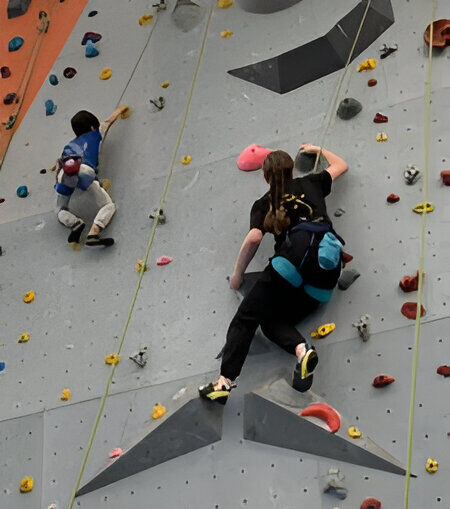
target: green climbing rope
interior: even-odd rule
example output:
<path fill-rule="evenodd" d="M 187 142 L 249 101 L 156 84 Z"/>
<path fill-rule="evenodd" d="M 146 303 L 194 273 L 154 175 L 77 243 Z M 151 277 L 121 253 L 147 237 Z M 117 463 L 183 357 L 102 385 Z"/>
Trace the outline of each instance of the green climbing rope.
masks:
<path fill-rule="evenodd" d="M 196 66 L 192 80 L 184 114 L 177 139 L 173 150 L 164 188 L 160 200 L 158 210 L 162 209 L 165 203 L 178 151 L 185 128 L 200 67 L 206 44 L 214 4 L 211 3 L 204 33 Z M 69 502 L 68 509 L 72 509 L 77 492 L 79 488 L 86 465 L 99 424 L 104 411 L 110 388 L 115 373 L 116 365 L 112 365 L 109 377 L 108 377 L 104 393 L 101 400 L 98 412 L 91 431 L 86 449 L 76 481 Z M 158 223 L 158 216 L 156 215 L 153 222 L 138 280 L 121 337 L 117 353 L 120 354 L 132 316 L 134 308 L 140 288 L 146 265 L 155 236 L 156 230 Z"/>
<path fill-rule="evenodd" d="M 421 311 L 423 296 L 423 280 L 426 240 L 426 230 L 427 214 L 424 206 L 422 216 L 420 238 L 419 269 L 417 307 L 415 322 L 415 335 L 412 366 L 410 403 L 409 410 L 408 435 L 407 444 L 407 461 L 404 492 L 404 509 L 409 509 L 409 500 L 413 442 L 414 420 L 419 350 L 421 327 Z M 423 198 L 425 202 L 429 201 L 428 177 L 429 173 L 430 135 L 431 80 L 432 58 L 433 23 L 437 7 L 436 0 L 433 1 L 432 13 L 430 27 L 430 38 L 427 69 L 424 98 L 424 160 L 423 183 Z"/>

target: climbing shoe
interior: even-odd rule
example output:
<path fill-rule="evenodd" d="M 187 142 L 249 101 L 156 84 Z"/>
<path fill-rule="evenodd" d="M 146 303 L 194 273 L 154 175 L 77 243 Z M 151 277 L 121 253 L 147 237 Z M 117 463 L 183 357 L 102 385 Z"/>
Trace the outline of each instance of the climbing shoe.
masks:
<path fill-rule="evenodd" d="M 316 352 L 314 347 L 309 347 L 307 344 L 307 349 L 305 354 L 303 358 L 296 364 L 294 372 L 292 387 L 300 392 L 305 392 L 311 388 L 313 380 L 313 373 L 318 363 L 318 356 Z"/>
<path fill-rule="evenodd" d="M 86 246 L 93 247 L 108 247 L 114 244 L 114 239 L 112 238 L 101 238 L 97 235 L 88 235 L 86 242 Z"/>
<path fill-rule="evenodd" d="M 85 226 L 85 222 L 80 222 L 80 223 L 73 227 L 71 232 L 68 238 L 68 243 L 78 243 L 80 242 L 80 238 Z"/>
<path fill-rule="evenodd" d="M 199 395 L 204 399 L 222 404 L 223 406 L 227 401 L 228 397 L 232 389 L 237 386 L 233 382 L 231 386 L 224 384 L 216 389 L 216 384 L 212 383 L 199 387 Z"/>

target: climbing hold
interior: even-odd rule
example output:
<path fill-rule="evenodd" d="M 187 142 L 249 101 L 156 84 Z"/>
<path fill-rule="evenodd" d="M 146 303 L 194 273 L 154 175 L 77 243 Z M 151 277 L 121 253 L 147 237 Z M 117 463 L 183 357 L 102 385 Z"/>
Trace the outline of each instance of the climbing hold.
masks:
<path fill-rule="evenodd" d="M 24 198 L 28 196 L 28 190 L 27 186 L 22 185 L 17 188 L 16 193 L 18 197 Z"/>
<path fill-rule="evenodd" d="M 398 44 L 392 44 L 390 45 L 384 44 L 379 48 L 380 54 L 381 52 L 380 57 L 382 59 L 388 58 L 387 57 L 398 50 Z"/>
<path fill-rule="evenodd" d="M 164 97 L 161 96 L 157 99 L 151 99 L 150 102 L 151 103 L 159 110 L 161 110 L 163 109 L 165 105 L 165 101 Z"/>
<path fill-rule="evenodd" d="M 149 218 L 158 220 L 158 224 L 165 224 L 166 222 L 166 217 L 163 211 L 163 209 L 154 209 L 152 213 L 149 216 Z"/>
<path fill-rule="evenodd" d="M 55 74 L 51 74 L 50 76 L 49 74 L 49 83 L 53 86 L 54 86 L 58 85 L 59 81 L 56 75 Z"/>
<path fill-rule="evenodd" d="M 348 434 L 351 438 L 356 439 L 357 439 L 361 438 L 362 434 L 362 433 L 359 429 L 354 426 L 350 426 L 348 429 Z"/>
<path fill-rule="evenodd" d="M 371 319 L 370 315 L 366 314 L 361 316 L 359 321 L 358 322 L 354 322 L 352 325 L 357 328 L 359 334 L 363 341 L 367 341 L 370 337 L 370 323 Z"/>
<path fill-rule="evenodd" d="M 404 303 L 401 309 L 401 313 L 406 317 L 409 319 L 416 319 L 417 309 L 417 303 L 413 302 L 408 302 Z M 422 304 L 421 306 L 421 312 L 420 316 L 423 317 L 426 313 L 425 309 L 424 308 Z"/>
<path fill-rule="evenodd" d="M 93 10 L 88 13 L 88 17 L 92 17 L 98 14 L 98 11 L 94 10 Z"/>
<path fill-rule="evenodd" d="M 233 32 L 229 30 L 225 30 L 220 32 L 222 33 L 220 34 L 222 38 L 228 38 L 232 36 L 233 34 Z"/>
<path fill-rule="evenodd" d="M 386 133 L 384 132 L 379 132 L 376 137 L 376 141 L 379 142 L 384 142 L 388 140 L 388 137 Z"/>
<path fill-rule="evenodd" d="M 450 19 L 441 19 L 433 22 L 433 34 L 432 47 L 443 47 L 450 44 Z M 424 33 L 424 39 L 429 46 L 430 42 L 430 37 L 431 25 L 429 25 Z"/>
<path fill-rule="evenodd" d="M 445 377 L 449 377 L 450 375 L 450 366 L 444 365 L 437 367 L 437 374 L 443 375 Z"/>
<path fill-rule="evenodd" d="M 90 40 L 88 40 L 86 44 L 85 51 L 85 56 L 88 58 L 93 58 L 99 55 L 99 50 L 96 48 L 95 43 L 94 43 Z"/>
<path fill-rule="evenodd" d="M 336 217 L 340 217 L 345 213 L 345 209 L 344 209 L 340 207 L 334 212 L 334 216 Z"/>
<path fill-rule="evenodd" d="M 180 161 L 181 164 L 186 165 L 190 164 L 192 157 L 189 155 L 185 155 Z"/>
<path fill-rule="evenodd" d="M 239 156 L 237 160 L 237 165 L 240 170 L 245 171 L 252 171 L 260 169 L 265 159 L 273 150 L 254 144 L 252 144 L 244 149 Z"/>
<path fill-rule="evenodd" d="M 129 359 L 136 363 L 140 368 L 144 368 L 146 365 L 148 360 L 147 347 L 145 346 L 141 347 L 139 351 L 133 355 L 130 356 Z"/>
<path fill-rule="evenodd" d="M 375 69 L 374 68 L 376 67 L 376 59 L 372 58 L 371 58 L 363 61 L 359 66 L 357 70 L 358 70 L 358 72 Z"/>
<path fill-rule="evenodd" d="M 438 463 L 437 461 L 431 458 L 428 458 L 425 468 L 426 468 L 427 472 L 431 473 L 435 473 L 438 469 L 439 464 Z"/>
<path fill-rule="evenodd" d="M 339 469 L 335 468 L 330 468 L 328 472 L 327 480 L 327 484 L 323 492 L 328 494 L 333 495 L 342 500 L 343 500 L 347 497 L 348 491 L 343 482 L 344 476 L 340 474 Z"/>
<path fill-rule="evenodd" d="M 429 202 L 422 202 L 424 203 L 420 203 L 415 206 L 414 206 L 412 210 L 416 213 L 421 214 L 425 212 L 426 213 L 432 212 L 434 210 L 434 206 Z"/>
<path fill-rule="evenodd" d="M 300 416 L 305 417 L 309 416 L 318 418 L 324 421 L 328 426 L 331 433 L 335 433 L 339 430 L 341 422 L 339 413 L 332 407 L 326 403 L 314 403 L 310 405 L 299 413 Z"/>
<path fill-rule="evenodd" d="M 19 50 L 22 46 L 24 42 L 24 40 L 23 38 L 19 36 L 15 36 L 9 41 L 8 48 L 10 52 L 13 52 Z"/>
<path fill-rule="evenodd" d="M 157 265 L 161 266 L 166 265 L 172 262 L 173 260 L 173 258 L 166 256 L 162 256 L 158 258 L 156 262 L 157 264 Z"/>
<path fill-rule="evenodd" d="M 311 172 L 315 168 L 317 172 L 323 171 L 328 168 L 330 164 L 326 157 L 324 156 L 323 152 L 317 153 L 307 153 L 304 149 L 300 148 L 295 158 L 294 164 L 296 169 L 303 173 Z"/>
<path fill-rule="evenodd" d="M 378 113 L 375 114 L 373 121 L 375 123 L 384 123 L 388 122 L 388 117 L 378 112 Z"/>
<path fill-rule="evenodd" d="M 53 503 L 49 505 L 47 509 L 58 509 L 56 504 L 54 503 Z"/>
<path fill-rule="evenodd" d="M 0 198 L 0 204 L 5 202 L 5 199 L 4 198 Z"/>
<path fill-rule="evenodd" d="M 420 170 L 415 165 L 411 164 L 409 164 L 404 172 L 404 177 L 407 184 L 410 185 L 414 184 L 420 177 Z"/>
<path fill-rule="evenodd" d="M 393 194 L 388 195 L 387 199 L 386 200 L 387 202 L 392 204 L 397 203 L 400 199 L 401 198 L 397 195 L 392 193 Z"/>
<path fill-rule="evenodd" d="M 135 270 L 138 273 L 140 273 L 142 269 L 144 263 L 143 260 L 138 260 L 136 265 Z M 145 263 L 143 271 L 146 272 L 148 271 L 148 267 Z"/>
<path fill-rule="evenodd" d="M 419 272 L 417 271 L 415 276 L 405 276 L 400 280 L 399 285 L 401 289 L 405 292 L 410 292 L 418 290 L 418 286 Z"/>
<path fill-rule="evenodd" d="M 52 100 L 49 99 L 45 101 L 45 106 L 46 116 L 50 116 L 54 114 L 56 112 L 57 108 L 57 107 Z"/>
<path fill-rule="evenodd" d="M 98 33 L 92 32 L 86 32 L 83 37 L 81 44 L 81 45 L 85 46 L 89 40 L 90 41 L 93 43 L 96 43 L 100 41 L 102 39 L 102 35 Z"/>
<path fill-rule="evenodd" d="M 442 170 L 441 173 L 441 177 L 444 185 L 449 186 L 450 186 L 450 170 Z"/>
<path fill-rule="evenodd" d="M 109 457 L 112 458 L 116 458 L 120 457 L 123 453 L 123 450 L 120 448 L 115 448 L 109 452 Z"/>
<path fill-rule="evenodd" d="M 77 73 L 76 69 L 72 67 L 68 67 L 64 69 L 63 73 L 64 77 L 68 79 L 72 79 Z"/>
<path fill-rule="evenodd" d="M 362 104 L 357 100 L 353 98 L 344 98 L 340 103 L 338 107 L 337 112 L 338 117 L 344 120 L 350 119 L 356 116 L 362 109 Z"/>
<path fill-rule="evenodd" d="M 233 5 L 233 0 L 218 0 L 217 3 L 217 5 L 218 7 L 223 9 L 228 8 Z"/>
<path fill-rule="evenodd" d="M 168 88 L 170 86 L 170 82 L 169 81 L 165 81 L 161 83 L 161 87 L 164 88 Z"/>
<path fill-rule="evenodd" d="M 372 78 L 373 79 L 369 79 L 367 84 L 369 87 L 373 87 L 373 86 L 377 85 L 377 80 Z"/>
<path fill-rule="evenodd" d="M 369 497 L 371 498 L 367 498 L 360 504 L 360 509 L 380 509 L 383 507 L 382 506 L 381 502 L 377 499 L 373 497 Z"/>
<path fill-rule="evenodd" d="M 26 303 L 30 303 L 33 301 L 34 301 L 35 296 L 35 292 L 31 290 L 24 295 L 23 300 Z"/>
<path fill-rule="evenodd" d="M 61 398 L 62 401 L 69 401 L 71 397 L 71 392 L 68 388 L 64 388 L 62 391 Z"/>
<path fill-rule="evenodd" d="M 152 418 L 155 419 L 161 418 L 166 412 L 166 408 L 162 405 L 158 403 L 153 407 L 152 416 Z"/>
<path fill-rule="evenodd" d="M 338 288 L 342 290 L 346 290 L 360 277 L 360 273 L 357 270 L 353 269 L 347 269 L 349 270 L 344 270 L 341 274 L 338 280 Z"/>
<path fill-rule="evenodd" d="M 147 25 L 151 23 L 153 19 L 153 15 L 151 14 L 143 14 L 139 19 L 139 25 L 143 26 Z"/>
<path fill-rule="evenodd" d="M 121 108 L 121 118 L 123 119 L 127 119 L 131 114 L 131 110 L 129 106 L 127 105 L 122 105 Z"/>
<path fill-rule="evenodd" d="M 9 105 L 13 103 L 14 102 L 18 103 L 17 94 L 15 93 L 8 93 L 4 98 L 3 102 L 5 105 Z"/>
<path fill-rule="evenodd" d="M 29 476 L 27 476 L 23 478 L 20 483 L 20 492 L 25 493 L 32 491 L 34 484 L 33 478 Z"/>
<path fill-rule="evenodd" d="M 374 378 L 372 385 L 377 388 L 381 388 L 391 384 L 395 382 L 395 378 L 385 374 L 380 374 Z"/>
<path fill-rule="evenodd" d="M 109 353 L 105 358 L 105 363 L 109 365 L 116 365 L 120 360 L 120 355 L 119 355 L 116 353 Z"/>
<path fill-rule="evenodd" d="M 11 76 L 11 74 L 10 69 L 6 66 L 2 66 L 0 70 L 1 76 L 3 78 L 7 78 Z"/>
<path fill-rule="evenodd" d="M 24 343 L 28 342 L 30 338 L 30 334 L 28 333 L 22 333 L 18 340 L 18 343 Z"/>
<path fill-rule="evenodd" d="M 27 11 L 31 0 L 9 0 L 7 10 L 8 19 L 10 19 L 24 15 Z"/>
<path fill-rule="evenodd" d="M 335 326 L 336 327 L 334 323 L 329 323 L 319 326 L 316 331 L 311 332 L 311 337 L 316 338 L 322 338 L 326 336 L 335 330 Z"/>
<path fill-rule="evenodd" d="M 344 267 L 353 260 L 353 256 L 347 253 L 342 251 L 341 253 L 341 257 L 342 261 Z"/>
<path fill-rule="evenodd" d="M 107 80 L 111 78 L 112 72 L 110 68 L 108 67 L 107 67 L 103 69 L 99 77 L 100 77 L 101 80 Z"/>
<path fill-rule="evenodd" d="M 4 371 L 6 366 L 4 361 L 0 361 L 0 372 L 3 372 Z"/>

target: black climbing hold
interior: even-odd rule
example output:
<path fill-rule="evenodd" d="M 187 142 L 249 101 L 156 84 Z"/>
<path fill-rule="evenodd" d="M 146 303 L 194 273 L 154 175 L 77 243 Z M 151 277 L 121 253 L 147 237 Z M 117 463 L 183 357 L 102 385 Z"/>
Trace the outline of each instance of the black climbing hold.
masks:
<path fill-rule="evenodd" d="M 68 67 L 64 69 L 63 74 L 67 79 L 70 79 L 74 77 L 77 73 L 76 69 L 75 69 L 72 67 Z"/>
<path fill-rule="evenodd" d="M 304 150 L 300 149 L 295 159 L 295 168 L 303 173 L 308 173 L 314 169 L 315 161 L 319 154 L 311 153 L 306 153 Z M 321 152 L 317 164 L 317 171 L 322 171 L 329 167 L 329 163 L 325 156 Z"/>
<path fill-rule="evenodd" d="M 9 0 L 7 9 L 8 19 L 14 18 L 17 17 L 24 15 L 27 11 L 29 7 L 30 3 L 31 0 Z"/>
<path fill-rule="evenodd" d="M 354 98 L 344 98 L 340 103 L 337 112 L 337 114 L 341 119 L 346 120 L 350 119 L 356 116 L 362 109 L 362 104 Z"/>
<path fill-rule="evenodd" d="M 10 69 L 6 66 L 2 66 L 0 70 L 1 76 L 3 78 L 7 78 L 11 76 L 11 74 Z"/>
<path fill-rule="evenodd" d="M 45 168 L 40 170 L 40 174 L 46 174 L 47 170 Z"/>
<path fill-rule="evenodd" d="M 98 11 L 94 10 L 93 10 L 88 13 L 88 17 L 92 17 L 98 14 Z"/>
<path fill-rule="evenodd" d="M 98 33 L 92 32 L 86 32 L 83 37 L 81 44 L 81 45 L 85 46 L 89 40 L 93 43 L 95 44 L 96 43 L 102 39 L 102 35 Z"/>
<path fill-rule="evenodd" d="M 10 105 L 14 102 L 18 102 L 17 95 L 16 93 L 9 93 L 4 97 L 3 102 L 6 105 Z"/>
<path fill-rule="evenodd" d="M 0 204 L 5 202 L 5 198 L 0 198 Z"/>

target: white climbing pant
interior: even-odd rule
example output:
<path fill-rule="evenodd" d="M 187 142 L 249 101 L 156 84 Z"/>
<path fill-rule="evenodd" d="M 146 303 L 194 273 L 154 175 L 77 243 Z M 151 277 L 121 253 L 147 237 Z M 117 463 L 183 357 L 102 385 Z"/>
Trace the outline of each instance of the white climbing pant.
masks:
<path fill-rule="evenodd" d="M 109 224 L 116 210 L 116 207 L 108 193 L 101 187 L 98 181 L 94 181 L 86 191 L 82 191 L 76 190 L 71 200 L 77 198 L 76 194 L 79 194 L 82 199 L 85 203 L 89 202 L 90 208 L 94 205 L 97 211 L 93 223 L 103 229 Z M 71 229 L 82 221 L 74 212 L 77 212 L 73 210 L 61 209 L 57 211 L 58 220 L 65 226 Z M 69 201 L 69 209 L 71 204 Z"/>

